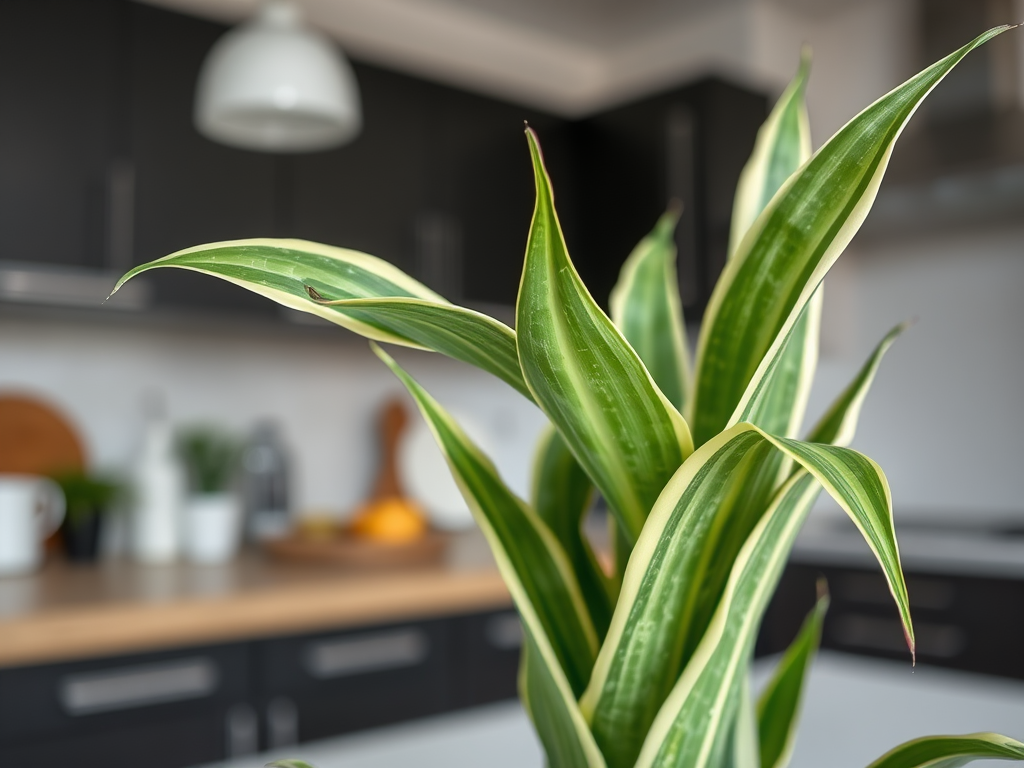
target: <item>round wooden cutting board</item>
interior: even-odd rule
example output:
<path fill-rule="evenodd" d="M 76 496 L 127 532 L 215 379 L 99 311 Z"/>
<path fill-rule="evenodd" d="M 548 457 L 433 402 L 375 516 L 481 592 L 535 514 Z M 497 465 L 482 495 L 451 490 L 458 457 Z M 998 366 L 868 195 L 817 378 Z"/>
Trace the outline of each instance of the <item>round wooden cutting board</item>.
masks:
<path fill-rule="evenodd" d="M 69 421 L 51 405 L 36 398 L 14 393 L 0 394 L 0 473 L 49 474 L 66 471 L 82 471 L 85 467 L 85 452 L 81 441 Z"/>

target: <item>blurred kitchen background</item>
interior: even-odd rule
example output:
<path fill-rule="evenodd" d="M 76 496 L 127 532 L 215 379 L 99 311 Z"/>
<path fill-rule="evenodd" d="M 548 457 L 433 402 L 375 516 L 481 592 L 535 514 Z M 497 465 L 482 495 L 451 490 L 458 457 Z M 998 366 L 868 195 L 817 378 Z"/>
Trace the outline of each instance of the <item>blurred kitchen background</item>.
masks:
<path fill-rule="evenodd" d="M 411 414 L 394 458 L 404 488 L 450 538 L 443 568 L 406 589 L 409 570 L 267 564 L 251 521 L 247 546 L 196 554 L 184 542 L 140 556 L 130 521 L 146 498 L 144 465 L 190 428 L 229 436 L 240 457 L 267 443 L 281 491 L 260 503 L 243 496 L 250 518 L 259 504 L 314 532 L 348 523 L 381 488 L 382 411 L 402 390 L 360 337 L 213 279 L 174 270 L 150 272 L 105 301 L 117 277 L 132 266 L 199 243 L 247 237 L 299 237 L 362 250 L 393 262 L 448 297 L 510 321 L 534 193 L 521 121 L 538 130 L 551 170 L 571 255 L 598 301 L 605 303 L 623 259 L 673 197 L 686 205 L 677 236 L 682 294 L 692 335 L 724 259 L 733 187 L 766 112 L 796 70 L 803 43 L 814 50 L 808 101 L 815 148 L 872 100 L 989 26 L 1024 20 L 1024 0 L 885 0 L 301 0 L 270 12 L 317 31 L 347 57 L 353 78 L 334 148 L 240 147 L 247 139 L 195 128 L 196 90 L 210 50 L 227 31 L 261 12 L 256 0 L 4 0 L 0 13 L 0 399 L 46 406 L 73 434 L 71 453 L 86 474 L 136 488 L 113 499 L 96 566 L 71 568 L 52 543 L 40 570 L 0 578 L 0 763 L 22 766 L 81 765 L 192 765 L 432 715 L 375 742 L 365 734 L 317 746 L 320 766 L 408 764 L 408 754 L 435 754 L 439 765 L 481 765 L 468 745 L 505 742 L 507 765 L 540 765 L 540 755 L 514 699 L 515 617 L 417 416 Z M 916 320 L 886 358 L 862 414 L 856 447 L 879 462 L 890 480 L 906 566 L 924 599 L 918 692 L 900 689 L 875 713 L 880 729 L 925 699 L 1011 722 L 930 721 L 881 739 L 878 751 L 924 730 L 1022 730 L 1024 670 L 1024 509 L 1019 492 L 1024 355 L 1024 35 L 1010 32 L 970 56 L 935 92 L 904 133 L 870 219 L 826 280 L 821 357 L 808 418 L 816 418 L 894 323 Z M 828 574 L 835 595 L 821 686 L 812 689 L 815 734 L 855 699 L 857 682 L 883 665 L 907 684 L 909 669 L 880 578 L 838 511 L 823 501 L 799 547 L 762 637 L 762 653 L 781 651 L 809 603 L 817 573 Z M 436 355 L 398 350 L 399 361 L 485 445 L 513 489 L 527 494 L 532 450 L 545 420 L 531 404 L 498 380 Z M 395 669 L 343 661 L 380 642 L 394 650 Z M 161 685 L 166 676 L 195 683 L 152 700 L 129 692 Z M 189 610 L 219 610 L 236 629 L 211 629 Z M 381 589 L 381 608 L 331 599 Z M 798 747 L 793 766 L 821 764 L 812 744 Z M 21 449 L 12 433 L 0 434 L 0 456 L 17 458 Z M 851 766 L 874 758 L 851 745 Z"/>

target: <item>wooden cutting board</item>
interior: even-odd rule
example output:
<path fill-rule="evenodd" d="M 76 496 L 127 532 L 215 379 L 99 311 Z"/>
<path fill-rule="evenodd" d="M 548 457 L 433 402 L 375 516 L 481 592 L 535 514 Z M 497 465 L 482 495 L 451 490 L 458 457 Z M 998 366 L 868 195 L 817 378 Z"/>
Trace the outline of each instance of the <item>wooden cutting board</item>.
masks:
<path fill-rule="evenodd" d="M 65 471 L 84 471 L 86 463 L 85 451 L 82 443 L 70 421 L 53 406 L 39 399 L 15 393 L 0 394 L 0 473 L 49 474 Z"/>

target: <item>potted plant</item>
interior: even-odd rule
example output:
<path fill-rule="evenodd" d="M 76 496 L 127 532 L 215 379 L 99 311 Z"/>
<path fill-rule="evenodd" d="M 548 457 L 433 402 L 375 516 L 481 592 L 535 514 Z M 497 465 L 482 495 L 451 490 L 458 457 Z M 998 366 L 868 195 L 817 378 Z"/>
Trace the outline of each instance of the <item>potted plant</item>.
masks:
<path fill-rule="evenodd" d="M 438 404 L 375 343 L 374 351 L 410 389 L 493 551 L 526 628 L 519 689 L 552 767 L 721 766 L 775 768 L 789 760 L 804 673 L 815 650 L 828 596 L 821 599 L 755 705 L 747 681 L 756 632 L 800 526 L 823 487 L 853 519 L 878 559 L 901 617 L 911 655 L 915 638 L 895 535 L 888 482 L 873 460 L 847 447 L 877 366 L 901 328 L 889 333 L 810 433 L 798 439 L 816 359 L 822 278 L 854 235 L 872 204 L 895 141 L 925 95 L 969 52 L 1007 28 L 992 30 L 915 76 L 861 112 L 811 157 L 803 99 L 806 62 L 765 123 L 736 192 L 730 258 L 704 315 L 695 361 L 691 366 L 677 290 L 670 211 L 628 257 L 606 316 L 587 291 L 567 255 L 537 137 L 526 131 L 538 191 L 516 310 L 516 328 L 448 302 L 391 265 L 364 254 L 296 240 L 246 240 L 193 247 L 132 270 L 118 284 L 149 268 L 182 267 L 221 277 L 296 309 L 317 314 L 376 341 L 437 351 L 491 372 L 538 405 L 552 422 L 537 451 L 532 499 L 520 500 L 505 486 L 494 467 Z M 875 768 L 961 765 L 975 758 L 1024 759 L 1024 744 L 996 734 L 927 737 L 898 747 L 874 763 Z M 580 521 L 595 490 L 605 496 L 612 514 L 613 564 L 605 571 L 581 533 Z"/>
<path fill-rule="evenodd" d="M 121 484 L 110 478 L 92 475 L 79 471 L 57 474 L 53 479 L 61 487 L 65 500 L 65 517 L 59 530 L 66 554 L 71 561 L 90 562 L 96 560 L 102 527 L 102 521 L 122 492 Z"/>
<path fill-rule="evenodd" d="M 177 439 L 178 452 L 186 471 L 190 492 L 185 505 L 182 527 L 182 550 L 186 557 L 194 562 L 215 563 L 227 561 L 237 553 L 241 541 L 243 516 L 241 497 L 234 487 L 242 449 L 237 441 L 220 430 L 205 426 L 195 426 L 181 430 Z"/>

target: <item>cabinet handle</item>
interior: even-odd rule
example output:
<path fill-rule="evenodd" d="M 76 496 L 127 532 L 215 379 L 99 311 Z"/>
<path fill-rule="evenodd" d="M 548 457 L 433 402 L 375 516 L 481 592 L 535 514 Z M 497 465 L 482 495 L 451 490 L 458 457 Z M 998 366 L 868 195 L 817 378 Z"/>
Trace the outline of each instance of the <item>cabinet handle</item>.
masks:
<path fill-rule="evenodd" d="M 307 672 L 316 679 L 327 679 L 417 665 L 429 656 L 429 639 L 422 630 L 409 628 L 313 642 L 306 646 L 304 662 Z"/>
<path fill-rule="evenodd" d="M 228 758 L 239 757 L 258 753 L 258 721 L 256 713 L 251 705 L 244 703 L 240 703 L 231 707 L 226 713 L 225 724 L 227 743 L 226 753 Z"/>
<path fill-rule="evenodd" d="M 215 663 L 207 657 L 194 657 L 179 660 L 111 669 L 98 672 L 79 673 L 64 677 L 59 684 L 58 698 L 65 711 L 73 717 L 206 697 L 218 689 L 219 671 Z"/>
<path fill-rule="evenodd" d="M 290 698 L 281 696 L 273 698 L 267 705 L 266 714 L 268 738 L 268 748 L 275 749 L 292 746 L 298 743 L 298 711 L 296 705 Z"/>
<path fill-rule="evenodd" d="M 504 651 L 509 651 L 518 649 L 522 646 L 523 636 L 522 626 L 517 613 L 505 613 L 488 618 L 484 628 L 485 636 L 492 647 Z"/>

